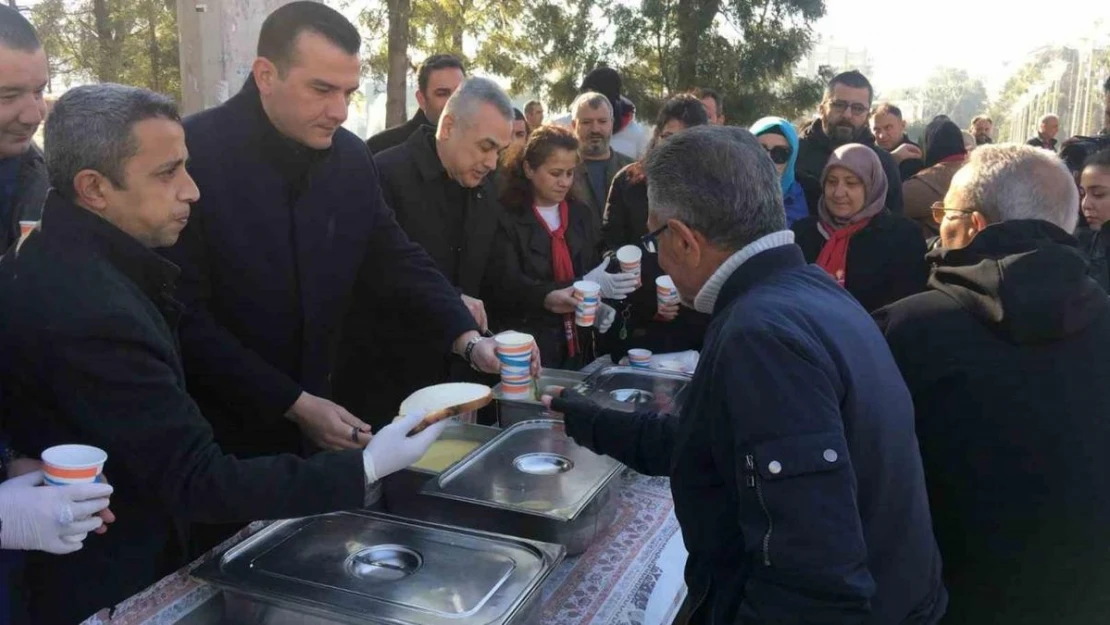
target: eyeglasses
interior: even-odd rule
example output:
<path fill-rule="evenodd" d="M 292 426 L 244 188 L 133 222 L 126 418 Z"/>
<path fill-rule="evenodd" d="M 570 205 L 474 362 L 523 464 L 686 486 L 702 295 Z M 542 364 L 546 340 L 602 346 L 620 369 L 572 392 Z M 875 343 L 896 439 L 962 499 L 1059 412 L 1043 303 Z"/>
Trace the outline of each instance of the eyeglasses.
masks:
<path fill-rule="evenodd" d="M 650 253 L 658 253 L 658 236 L 668 229 L 668 225 L 664 224 L 663 226 L 645 235 L 641 239 L 641 244 L 644 249 Z"/>
<path fill-rule="evenodd" d="M 781 146 L 769 147 L 764 146 L 764 148 L 768 153 L 772 161 L 776 164 L 780 165 L 787 164 L 792 155 L 792 150 L 788 147 Z"/>
<path fill-rule="evenodd" d="M 854 116 L 864 115 L 870 111 L 869 106 L 859 103 L 852 103 L 842 100 L 838 100 L 830 103 L 829 105 L 832 110 L 838 113 L 843 113 L 849 109 Z"/>
<path fill-rule="evenodd" d="M 953 212 L 963 214 L 971 214 L 975 212 L 974 210 L 965 209 L 949 208 L 938 202 L 931 205 L 932 217 L 937 224 L 941 224 L 947 212 Z"/>

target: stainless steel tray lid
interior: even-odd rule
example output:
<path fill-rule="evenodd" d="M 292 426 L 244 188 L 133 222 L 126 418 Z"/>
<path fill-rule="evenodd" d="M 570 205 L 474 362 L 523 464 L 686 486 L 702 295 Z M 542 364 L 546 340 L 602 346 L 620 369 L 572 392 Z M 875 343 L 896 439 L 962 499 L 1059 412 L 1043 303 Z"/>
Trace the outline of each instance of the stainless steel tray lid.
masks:
<path fill-rule="evenodd" d="M 577 444 L 567 436 L 562 423 L 548 420 L 525 421 L 509 428 L 474 452 L 467 458 L 428 483 L 422 491 L 426 494 L 565 521 L 573 520 L 623 467 L 619 462 L 606 456 L 600 456 Z"/>
<path fill-rule="evenodd" d="M 347 622 L 488 625 L 506 622 L 562 559 L 565 551 L 559 546 L 410 521 L 368 512 L 344 512 L 279 522 L 198 569 L 195 575 L 222 587 L 298 609 L 342 615 Z"/>
<path fill-rule="evenodd" d="M 572 389 L 576 393 L 603 407 L 624 411 L 647 410 L 677 414 L 680 409 L 692 377 L 686 374 L 668 371 L 620 366 L 608 366 L 598 370 Z"/>

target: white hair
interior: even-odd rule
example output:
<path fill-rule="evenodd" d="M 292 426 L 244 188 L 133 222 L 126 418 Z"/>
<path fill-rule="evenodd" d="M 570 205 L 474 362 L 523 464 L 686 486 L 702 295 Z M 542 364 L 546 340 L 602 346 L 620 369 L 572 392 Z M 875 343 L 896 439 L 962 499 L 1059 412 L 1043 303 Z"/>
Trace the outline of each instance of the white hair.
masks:
<path fill-rule="evenodd" d="M 1041 117 L 1039 121 L 1039 125 L 1042 125 L 1050 121 L 1055 121 L 1059 122 L 1059 117 L 1055 114 L 1050 113 Z"/>
<path fill-rule="evenodd" d="M 489 104 L 497 110 L 501 117 L 509 121 L 513 120 L 515 115 L 511 101 L 502 88 L 492 80 L 480 77 L 471 77 L 463 82 L 446 102 L 442 117 L 449 115 L 459 124 L 465 126 L 469 125 L 480 109 L 480 105 Z"/>
<path fill-rule="evenodd" d="M 591 109 L 597 109 L 603 106 L 609 111 L 611 120 L 614 116 L 612 104 L 605 95 L 595 92 L 587 92 L 578 96 L 571 105 L 571 109 L 574 119 L 578 117 L 579 112 L 583 106 L 587 106 Z"/>
<path fill-rule="evenodd" d="M 959 186 L 967 206 L 979 212 L 991 223 L 1025 219 L 1035 219 L 1047 221 L 1070 233 L 1074 230 L 1078 217 L 1079 196 L 1074 180 L 1062 161 L 1052 152 L 1025 145 L 1002 144 L 980 146 L 971 153 L 966 164 L 956 174 L 952 186 Z"/>

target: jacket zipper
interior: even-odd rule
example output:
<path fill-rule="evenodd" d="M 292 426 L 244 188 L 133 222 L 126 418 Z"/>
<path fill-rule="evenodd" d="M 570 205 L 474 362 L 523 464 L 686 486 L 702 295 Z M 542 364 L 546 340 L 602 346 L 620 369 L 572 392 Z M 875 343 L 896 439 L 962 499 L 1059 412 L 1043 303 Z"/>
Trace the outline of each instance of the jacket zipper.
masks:
<path fill-rule="evenodd" d="M 764 566 L 771 566 L 771 561 L 769 555 L 769 546 L 773 530 L 773 521 L 766 504 L 762 490 L 762 484 L 756 472 L 753 454 L 749 454 L 745 456 L 746 464 L 749 474 L 747 485 L 755 489 L 757 497 L 765 517 L 767 524 L 767 530 L 764 535 L 762 541 L 762 554 Z"/>

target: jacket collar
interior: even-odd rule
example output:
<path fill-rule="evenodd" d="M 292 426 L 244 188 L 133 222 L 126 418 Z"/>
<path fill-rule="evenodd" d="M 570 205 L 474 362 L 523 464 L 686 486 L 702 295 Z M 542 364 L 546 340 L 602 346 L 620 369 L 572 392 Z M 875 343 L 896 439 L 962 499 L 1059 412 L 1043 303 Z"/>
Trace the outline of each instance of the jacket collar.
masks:
<path fill-rule="evenodd" d="M 66 199 L 55 191 L 51 191 L 47 199 L 41 224 L 42 236 L 58 237 L 67 241 L 85 245 L 101 255 L 142 289 L 146 295 L 156 302 L 161 295 L 170 291 L 179 273 L 178 267 L 104 219 Z"/>
<path fill-rule="evenodd" d="M 226 104 L 231 108 L 238 110 L 253 126 L 254 140 L 263 158 L 275 166 L 286 181 L 296 181 L 309 174 L 314 166 L 326 160 L 332 152 L 331 148 L 319 150 L 303 145 L 281 133 L 273 124 L 266 113 L 261 102 L 261 96 L 252 74 L 247 79 L 242 89 Z"/>
<path fill-rule="evenodd" d="M 413 156 L 413 160 L 425 182 L 442 177 L 447 178 L 447 172 L 436 150 L 435 137 L 435 129 L 429 125 L 424 125 L 417 129 L 406 141 Z"/>
<path fill-rule="evenodd" d="M 694 307 L 697 311 L 707 314 L 714 314 L 721 307 L 720 302 L 726 303 L 740 293 L 734 293 L 727 297 L 723 297 L 727 285 L 735 274 L 750 274 L 748 278 L 744 278 L 744 291 L 751 283 L 747 281 L 766 275 L 766 271 L 755 273 L 738 271 L 751 260 L 766 251 L 788 246 L 797 249 L 794 245 L 794 233 L 789 230 L 782 230 L 765 236 L 747 245 L 732 255 L 718 268 L 701 289 L 694 300 Z"/>

